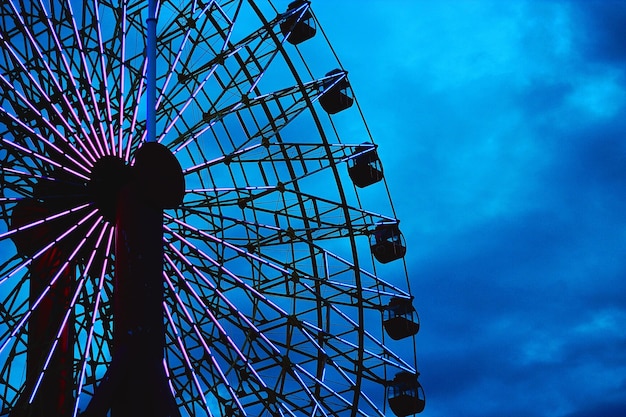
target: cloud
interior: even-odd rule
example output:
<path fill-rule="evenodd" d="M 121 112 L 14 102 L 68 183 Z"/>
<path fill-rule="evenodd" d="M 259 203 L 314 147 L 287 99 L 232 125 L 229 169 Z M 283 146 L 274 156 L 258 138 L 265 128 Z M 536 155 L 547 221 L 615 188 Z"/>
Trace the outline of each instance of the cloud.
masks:
<path fill-rule="evenodd" d="M 340 46 L 354 65 L 350 74 L 377 144 L 408 245 L 407 261 L 422 327 L 417 339 L 421 379 L 428 399 L 426 416 L 544 416 L 623 415 L 625 402 L 626 335 L 623 331 L 626 314 L 626 256 L 626 193 L 626 86 L 624 36 L 626 25 L 626 5 L 616 1 L 519 1 L 367 2 L 367 6 L 350 9 L 350 16 L 367 26 L 351 27 L 350 48 Z"/>
<path fill-rule="evenodd" d="M 624 47 L 624 40 L 626 36 L 626 4 L 618 0 L 591 0 L 577 3 L 575 9 L 579 27 L 583 29 L 580 33 L 580 41 L 582 50 L 590 60 L 617 66 L 622 68 L 626 59 L 626 51 Z"/>

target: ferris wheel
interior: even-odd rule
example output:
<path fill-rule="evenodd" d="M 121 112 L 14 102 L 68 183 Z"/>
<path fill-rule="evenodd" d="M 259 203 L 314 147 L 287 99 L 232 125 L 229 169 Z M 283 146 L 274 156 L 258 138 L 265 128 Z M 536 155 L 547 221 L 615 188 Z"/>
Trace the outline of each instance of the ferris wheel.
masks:
<path fill-rule="evenodd" d="M 379 155 L 345 72 L 319 25 L 309 0 L 275 5 L 268 1 L 236 0 L 138 1 L 4 0 L 0 6 L 0 416 L 296 416 L 407 416 L 423 411 L 425 401 L 417 370 L 414 337 L 420 329 L 404 261 L 406 248 L 388 192 Z M 154 30 L 152 50 L 145 30 Z"/>

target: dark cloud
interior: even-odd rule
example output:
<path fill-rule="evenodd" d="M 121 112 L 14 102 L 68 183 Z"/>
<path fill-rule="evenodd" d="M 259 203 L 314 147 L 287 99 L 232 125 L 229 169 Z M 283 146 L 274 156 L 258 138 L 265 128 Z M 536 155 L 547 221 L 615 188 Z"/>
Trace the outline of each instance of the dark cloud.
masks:
<path fill-rule="evenodd" d="M 496 1 L 438 2 L 404 2 L 407 18 L 391 21 L 389 9 L 377 21 L 378 33 L 365 49 L 352 51 L 353 56 L 365 55 L 371 64 L 359 70 L 370 78 L 361 80 L 360 100 L 373 112 L 365 112 L 380 148 L 393 197 L 409 244 L 408 265 L 422 327 L 417 337 L 419 366 L 428 401 L 424 416 L 507 417 L 524 416 L 569 417 L 626 415 L 626 258 L 626 12 L 626 3 L 619 1 L 536 1 L 504 3 Z M 373 16 L 374 5 L 362 13 L 350 12 L 357 20 Z M 411 27 L 403 26 L 400 40 L 397 21 L 416 21 Z M 387 10 L 387 3 L 369 2 Z"/>
<path fill-rule="evenodd" d="M 618 0 L 589 0 L 573 2 L 580 23 L 578 27 L 581 34 L 582 47 L 588 59 L 622 66 L 626 60 L 626 3 Z"/>
<path fill-rule="evenodd" d="M 619 402 L 608 402 L 600 401 L 596 402 L 594 401 L 590 406 L 566 415 L 565 417 L 587 417 L 591 416 L 614 417 L 622 417 L 626 415 L 626 403 L 621 401 Z M 584 395 L 584 387 L 581 387 L 581 395 Z"/>

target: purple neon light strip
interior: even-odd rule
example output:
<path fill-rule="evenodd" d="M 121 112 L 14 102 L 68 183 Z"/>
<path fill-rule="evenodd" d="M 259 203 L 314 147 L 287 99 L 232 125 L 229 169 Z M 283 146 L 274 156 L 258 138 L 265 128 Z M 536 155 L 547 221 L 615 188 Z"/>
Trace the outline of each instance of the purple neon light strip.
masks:
<path fill-rule="evenodd" d="M 196 89 L 184 103 L 177 109 L 174 117 L 159 138 L 157 142 L 161 143 L 165 137 L 181 117 L 183 113 L 192 102 L 207 81 L 215 71 L 216 67 L 211 70 L 209 75 L 205 76 Z M 168 73 L 160 94 L 156 102 L 156 109 L 160 107 L 162 100 L 166 93 L 167 88 L 175 72 L 176 67 L 180 61 L 184 48 L 190 37 L 190 31 L 187 31 L 185 34 L 175 58 Z M 216 0 L 212 0 L 207 4 L 205 5 L 202 11 L 198 16 L 199 18 L 203 15 L 212 7 Z M 177 151 L 173 151 L 174 155 Z"/>
<path fill-rule="evenodd" d="M 275 190 L 278 188 L 275 186 L 247 186 L 245 187 L 226 187 L 210 188 L 206 188 L 188 189 L 184 191 L 187 193 L 203 194 L 212 193 L 236 192 L 247 191 L 256 191 Z"/>
<path fill-rule="evenodd" d="M 238 317 L 243 321 L 248 328 L 253 329 L 258 333 L 258 337 L 267 343 L 269 347 L 273 350 L 276 355 L 280 355 L 280 350 L 265 336 L 258 329 L 250 319 L 241 313 L 233 303 L 229 301 L 223 293 L 217 289 L 213 283 L 205 277 L 203 273 L 194 265 L 176 248 L 170 242 L 165 241 L 166 245 L 179 256 L 180 260 L 184 262 L 198 277 L 202 279 L 203 283 L 211 288 L 226 305 L 233 311 L 237 312 Z M 279 313 L 283 318 L 287 318 L 288 314 L 283 310 L 261 294 L 256 290 L 252 288 L 217 262 L 178 235 L 177 237 L 205 259 L 224 272 L 241 286 L 254 295 L 258 299 Z M 210 311 L 207 310 L 207 314 L 211 314 Z"/>
<path fill-rule="evenodd" d="M 22 25 L 23 33 L 25 33 L 29 39 L 32 47 L 37 51 L 37 56 L 41 61 L 50 76 L 50 78 L 54 83 L 58 93 L 62 95 L 63 99 L 67 106 L 67 110 L 72 114 L 73 118 L 78 125 L 81 126 L 81 130 L 85 136 L 85 139 L 89 137 L 82 125 L 71 104 L 64 95 L 65 90 L 60 85 L 58 81 L 54 76 L 55 72 L 49 67 L 48 63 L 40 49 L 38 44 L 36 41 L 34 36 L 30 33 L 28 25 L 26 25 L 19 12 L 16 8 L 12 1 L 9 3 L 12 7 L 16 16 Z M 71 74 L 71 72 L 67 63 L 64 55 L 60 55 L 64 62 L 67 71 Z M 51 31 L 51 36 L 56 37 L 55 31 Z M 93 143 L 89 141 L 88 142 L 93 148 Z M 97 154 L 97 149 L 93 149 Z M 25 73 L 29 74 L 27 69 Z M 56 39 L 58 46 L 58 39 Z M 101 155 L 103 154 L 101 149 Z M 79 97 L 78 91 L 76 90 Z M 73 81 L 76 81 L 72 78 Z"/>
<path fill-rule="evenodd" d="M 62 336 L 71 314 L 76 304 L 79 295 L 86 280 L 86 274 L 95 255 L 96 249 L 93 249 L 90 259 L 83 273 L 82 273 L 69 305 L 57 333 L 40 374 L 31 395 L 28 403 L 32 403 L 39 389 L 40 385 L 56 350 L 59 341 Z M 100 241 L 107 227 L 106 223 L 100 223 L 101 218 L 93 224 L 93 225 L 83 238 L 75 250 L 70 256 L 72 259 L 91 235 L 98 225 L 102 226 L 99 238 Z"/>
<path fill-rule="evenodd" d="M 174 235 L 179 240 L 187 245 L 203 258 L 207 260 L 216 267 L 221 270 L 241 287 L 244 288 L 252 294 L 258 299 L 262 301 L 269 306 L 270 306 L 283 317 L 288 317 L 288 313 L 281 308 L 266 297 L 264 296 L 258 291 L 250 286 L 244 281 L 221 264 L 202 251 L 178 233 L 172 231 L 169 227 L 165 226 L 166 230 Z M 182 256 L 182 254 L 168 243 L 168 245 L 180 255 Z M 267 265 L 272 265 L 268 263 L 264 263 Z M 211 284 L 209 284 L 213 288 L 215 287 Z M 228 302 L 229 306 L 232 303 Z"/>
<path fill-rule="evenodd" d="M 93 128 L 94 124 L 87 110 L 86 106 L 75 79 L 72 75 L 71 67 L 68 62 L 62 45 L 55 31 L 53 25 L 46 9 L 41 0 L 39 0 L 40 7 L 44 11 L 49 31 L 48 33 L 54 41 L 58 55 L 63 63 L 67 75 L 68 75 L 74 89 L 75 94 L 78 99 L 83 115 L 87 117 L 86 123 Z M 100 155 L 104 155 L 107 154 L 106 150 L 102 147 L 102 143 L 97 138 L 97 133 L 92 130 L 91 133 L 94 141 L 100 150 Z M 72 14 L 72 24 L 75 28 L 76 24 Z M 81 57 L 85 57 L 82 54 L 81 52 Z M 79 45 L 82 49 L 82 44 Z M 106 139 L 104 144 L 106 145 Z"/>
<path fill-rule="evenodd" d="M 201 331 L 178 294 L 170 278 L 164 273 L 167 284 L 179 305 L 183 310 L 188 321 L 192 326 L 207 355 L 217 370 L 223 382 L 231 394 L 232 398 L 237 404 L 242 411 L 243 407 L 237 398 L 237 395 L 218 363 L 215 359 L 211 350 L 204 339 Z M 185 285 L 196 301 L 202 306 L 204 311 L 218 327 L 216 318 L 197 293 L 189 284 L 180 270 L 169 256 L 165 254 L 166 261 L 175 272 L 178 277 Z M 259 377 L 251 366 L 245 359 L 243 354 L 226 334 L 223 334 L 237 354 L 248 366 L 255 376 Z M 259 382 L 265 387 L 264 381 Z"/>
<path fill-rule="evenodd" d="M 172 378 L 171 374 L 170 374 L 166 359 L 164 358 L 162 363 L 166 377 L 168 381 L 168 385 L 173 398 L 176 398 L 176 391 L 173 385 Z"/>
<path fill-rule="evenodd" d="M 0 202 L 1 204 L 12 203 L 22 201 L 27 199 L 31 199 L 28 197 L 0 197 Z"/>
<path fill-rule="evenodd" d="M 0 234 L 0 241 L 6 238 L 11 236 L 16 233 L 24 231 L 43 223 L 62 217 L 81 210 L 85 208 L 90 206 L 91 203 L 87 203 L 64 211 L 59 213 L 54 214 L 27 224 L 22 226 L 15 229 L 10 230 L 4 233 Z M 0 280 L 0 285 L 3 281 L 5 280 Z"/>
<path fill-rule="evenodd" d="M 9 87 L 15 95 L 19 97 L 29 109 L 39 117 L 39 122 L 43 123 L 48 128 L 54 132 L 56 138 L 62 141 L 78 156 L 82 159 L 85 165 L 78 162 L 73 158 L 66 154 L 64 154 L 66 158 L 85 170 L 85 171 L 89 171 L 89 169 L 85 167 L 90 167 L 94 164 L 86 158 L 52 123 L 45 117 L 41 113 L 33 104 L 28 101 L 26 97 L 16 90 L 14 88 L 3 75 L 0 75 L 0 79 L 4 85 Z M 0 109 L 5 116 L 35 137 L 39 140 L 47 143 L 56 150 L 59 151 L 58 147 L 42 136 L 34 131 L 31 127 L 24 123 L 21 119 L 7 111 L 4 107 L 0 106 Z M 48 96 L 44 95 L 44 98 L 49 101 L 51 100 Z M 87 151 L 85 152 L 93 159 L 90 153 Z M 86 150 L 80 141 L 81 147 Z M 69 125 L 64 127 L 69 129 Z"/>
<path fill-rule="evenodd" d="M 165 312 L 171 327 L 174 329 L 176 341 L 179 346 L 179 351 L 183 354 L 186 366 L 191 375 L 197 390 L 201 397 L 204 404 L 205 409 L 209 416 L 213 416 L 207 401 L 203 390 L 193 366 L 185 348 L 184 344 L 178 332 L 170 311 L 166 303 L 163 303 L 163 305 Z"/>
<path fill-rule="evenodd" d="M 9 45 L 5 43 L 4 46 L 5 50 L 13 57 L 14 61 L 18 62 L 21 72 L 27 77 L 35 88 L 48 102 L 52 102 L 52 100 L 34 78 L 30 72 L 20 60 L 18 56 Z M 56 106 L 52 106 L 58 119 L 62 121 L 65 128 L 69 131 L 73 131 L 65 119 L 64 115 L 57 110 Z M 46 68 L 57 89 L 59 94 L 64 93 L 57 81 L 54 77 L 46 61 L 43 64 Z M 91 159 L 95 161 L 95 159 L 92 154 L 88 151 L 80 139 L 74 134 L 72 137 L 76 140 L 90 157 Z M 4 84 L 8 86 L 8 88 L 15 91 L 15 87 L 2 77 Z M 67 106 L 72 106 L 64 95 L 63 98 Z M 74 120 L 80 125 L 75 113 L 71 113 L 75 116 Z M 50 124 L 45 118 L 41 120 L 48 125 Z M 50 126 L 55 132 L 56 130 L 51 124 Z M 97 153 L 97 152 L 92 145 L 92 150 Z M 62 140 L 68 141 L 61 135 Z M 70 112 L 74 110 L 70 107 Z M 90 145 L 92 144 L 88 141 Z"/>
<path fill-rule="evenodd" d="M 59 269 L 43 292 L 35 301 L 15 326 L 9 336 L 0 347 L 0 355 L 11 340 L 20 330 L 26 323 L 33 312 L 47 295 L 50 290 L 56 283 L 62 274 L 64 269 L 68 267 L 72 259 L 70 257 L 61 265 Z M 20 269 L 24 266 L 31 263 L 35 259 L 41 255 L 79 227 L 81 225 L 96 214 L 98 210 L 94 210 L 70 228 L 57 239 L 48 245 L 27 261 L 23 263 Z M 8 275 L 0 281 L 0 284 L 8 279 Z M 101 221 L 102 217 L 101 217 L 96 221 Z M 80 246 L 84 243 L 83 241 Z"/>
<path fill-rule="evenodd" d="M 323 384 L 323 382 L 318 379 L 311 374 L 304 368 L 298 363 L 293 363 L 294 369 L 292 369 L 291 376 L 296 379 L 298 383 L 301 387 L 307 394 L 308 398 L 315 404 L 315 409 L 319 409 L 325 416 L 329 415 L 324 411 L 322 406 L 313 392 L 309 388 L 308 386 L 298 373 L 296 370 L 301 372 L 310 378 L 317 383 Z M 335 395 L 335 397 L 342 398 L 333 391 L 332 391 Z"/>
<path fill-rule="evenodd" d="M 56 179 L 42 175 L 40 175 L 33 173 L 5 167 L 0 167 L 0 170 L 3 172 L 13 174 L 17 176 L 31 179 L 35 179 L 45 181 L 58 181 Z M 20 200 L 31 197 L 25 197 L 18 200 Z"/>
<path fill-rule="evenodd" d="M 337 393 L 336 390 L 331 387 L 325 382 L 321 380 L 312 374 L 300 365 L 296 363 L 293 365 L 301 372 L 325 389 L 335 397 L 348 406 L 352 406 L 352 401 L 348 400 Z M 328 415 L 323 409 L 319 402 L 315 401 L 317 406 L 321 408 L 325 415 Z M 370 417 L 368 415 L 363 413 L 362 411 L 358 410 L 360 414 L 366 417 Z M 306 383 L 300 379 L 302 386 L 306 387 Z M 315 398 L 313 394 L 310 392 L 311 398 Z M 350 384 L 354 389 L 354 383 L 350 383 Z M 309 392 L 308 388 L 305 388 Z M 385 417 L 383 414 L 381 417 Z M 338 372 L 342 373 L 341 371 Z"/>
<path fill-rule="evenodd" d="M 11 119 L 15 123 L 32 135 L 31 137 L 36 139 L 63 155 L 76 166 L 83 169 L 83 171 L 88 172 L 93 164 L 89 161 L 81 154 L 70 144 L 69 146 L 82 158 L 87 165 L 84 165 L 73 158 L 64 152 L 55 144 L 37 133 L 27 125 L 20 120 L 20 119 L 6 111 L 7 110 L 0 106 L 0 112 L 5 116 Z M 50 125 L 51 129 L 53 129 L 57 135 L 57 137 L 61 137 L 60 132 Z M 38 114 L 41 120 L 46 120 L 39 112 Z M 68 141 L 64 140 L 64 141 L 67 145 Z M 49 125 L 47 121 L 43 122 Z"/>
<path fill-rule="evenodd" d="M 59 163 L 38 153 L 28 149 L 9 140 L 2 137 L 2 142 L 27 154 L 31 156 L 46 162 L 54 166 L 72 174 L 87 181 L 90 179 L 86 176 L 78 172 L 66 167 Z"/>
<path fill-rule="evenodd" d="M 85 48 L 75 20 L 74 13 L 72 8 L 71 1 L 67 1 L 67 5 L 70 13 L 73 32 L 74 32 L 75 42 L 79 47 L 80 52 L 79 55 L 82 64 L 83 74 L 87 81 L 89 88 L 88 92 L 91 99 L 93 108 L 95 111 L 95 121 L 97 122 L 93 124 L 98 126 L 102 141 L 105 147 L 106 154 L 110 155 L 112 152 L 109 148 L 106 136 L 106 129 L 102 123 L 102 117 L 93 86 L 93 80 L 89 72 L 95 68 L 90 68 L 85 55 L 83 52 Z M 96 25 L 99 29 L 100 23 L 98 18 Z M 53 31 L 53 29 L 49 22 L 50 31 Z M 93 131 L 94 136 L 97 136 L 97 132 Z M 106 73 L 103 73 L 103 77 L 106 77 Z M 59 52 L 61 52 L 62 48 L 59 48 Z M 85 114 L 89 114 L 86 111 Z"/>
<path fill-rule="evenodd" d="M 119 117 L 118 122 L 119 129 L 118 136 L 118 156 L 128 161 L 128 157 L 124 158 L 123 145 L 123 128 L 125 108 L 126 107 L 125 98 L 126 57 L 126 47 L 127 25 L 127 3 L 122 1 L 120 19 L 118 22 L 121 26 L 120 46 L 121 50 L 121 67 L 119 77 L 120 81 L 119 90 L 119 95 L 117 98 L 120 110 L 118 116 Z M 94 5 L 97 5 L 98 0 L 94 0 Z M 104 64 L 104 55 L 102 58 Z"/>
<path fill-rule="evenodd" d="M 90 354 L 91 346 L 95 329 L 95 324 L 98 318 L 99 306 L 101 301 L 107 268 L 109 259 L 105 257 L 99 277 L 98 290 L 94 304 L 92 314 L 92 320 L 89 328 L 89 332 L 82 358 L 82 365 L 77 390 L 76 399 L 73 416 L 74 417 L 78 417 L 78 410 L 79 402 L 85 381 L 86 370 L 88 359 L 91 355 Z M 109 234 L 105 251 L 105 253 L 111 253 L 114 237 L 114 233 L 115 229 L 107 224 L 102 233 L 109 227 Z M 100 243 L 100 237 L 92 254 L 94 256 Z"/>
<path fill-rule="evenodd" d="M 274 264 L 266 260 L 243 249 L 229 243 L 205 232 L 187 223 L 177 219 L 165 213 L 164 214 L 165 218 L 197 234 L 203 238 L 222 245 L 234 251 L 240 255 L 246 257 L 253 259 L 258 262 L 284 274 L 288 274 L 290 271 L 276 264 Z M 195 246 L 186 239 L 176 235 L 192 248 L 196 249 Z M 216 262 L 207 255 L 201 252 L 210 262 Z M 167 226 L 165 226 L 168 231 L 172 232 L 172 230 Z"/>

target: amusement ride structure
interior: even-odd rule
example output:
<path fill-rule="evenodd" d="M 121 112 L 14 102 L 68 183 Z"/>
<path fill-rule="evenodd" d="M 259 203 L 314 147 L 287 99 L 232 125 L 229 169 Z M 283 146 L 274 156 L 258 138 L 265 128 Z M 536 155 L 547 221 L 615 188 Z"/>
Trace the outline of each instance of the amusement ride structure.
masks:
<path fill-rule="evenodd" d="M 319 25 L 309 1 L 294 1 L 277 8 L 268 0 L 2 0 L 0 12 L 0 417 L 356 416 L 407 416 L 423 411 L 425 399 L 418 377 L 415 339 L 419 326 L 404 260 L 406 248 L 388 192 L 379 153 L 355 99 L 348 78 Z"/>

